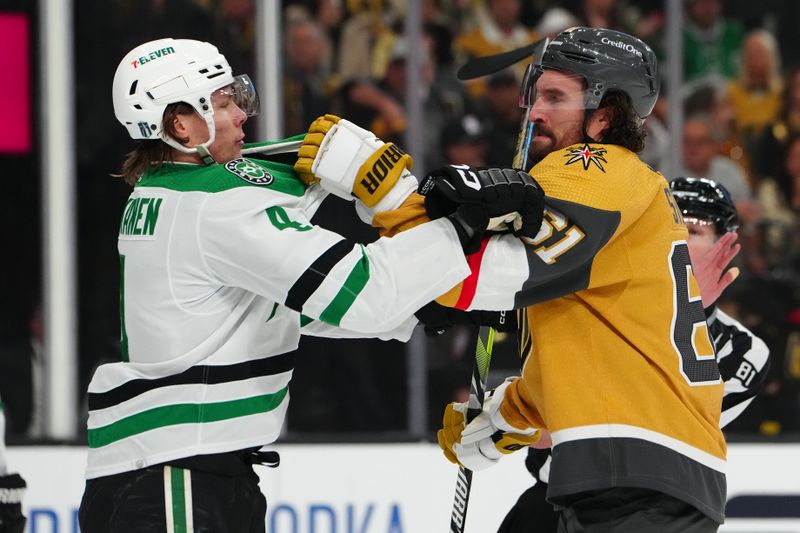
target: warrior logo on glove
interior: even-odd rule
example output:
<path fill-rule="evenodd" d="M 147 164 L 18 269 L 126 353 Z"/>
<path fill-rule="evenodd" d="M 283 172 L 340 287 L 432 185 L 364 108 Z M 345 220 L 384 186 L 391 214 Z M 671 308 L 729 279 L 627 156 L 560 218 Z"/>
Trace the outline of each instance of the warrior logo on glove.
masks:
<path fill-rule="evenodd" d="M 370 168 L 363 172 L 364 177 L 354 188 L 354 194 L 361 199 L 364 195 L 373 195 L 378 189 L 383 181 L 390 175 L 399 177 L 399 172 L 405 168 L 406 163 L 403 159 L 405 152 L 392 143 L 387 143 L 371 156 L 363 165 L 362 169 Z"/>
<path fill-rule="evenodd" d="M 414 159 L 391 143 L 384 143 L 371 132 L 337 116 L 328 114 L 318 118 L 311 124 L 298 153 L 298 159 L 294 166 L 295 171 L 305 184 L 320 183 L 322 188 L 346 200 L 357 198 L 368 208 L 376 207 L 405 176 L 409 176 Z M 382 206 L 383 210 L 396 208 L 399 203 L 396 198 Z M 397 194 L 409 193 L 407 187 L 401 187 Z"/>

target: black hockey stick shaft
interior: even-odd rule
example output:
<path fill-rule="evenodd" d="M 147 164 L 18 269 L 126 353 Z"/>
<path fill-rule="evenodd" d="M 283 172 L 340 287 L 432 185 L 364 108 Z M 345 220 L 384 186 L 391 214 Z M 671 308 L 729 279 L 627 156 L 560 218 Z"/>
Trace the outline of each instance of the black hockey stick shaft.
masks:
<path fill-rule="evenodd" d="M 475 418 L 482 410 L 495 330 L 490 327 L 482 326 L 479 331 L 476 348 L 475 361 L 465 425 Z M 450 533 L 464 533 L 466 521 L 466 516 L 472 481 L 472 471 L 463 467 L 459 466 L 456 488 L 450 526 Z M 529 149 L 534 131 L 534 126 L 526 113 L 522 118 L 513 165 L 517 169 L 527 170 L 528 164 Z M 546 39 L 535 43 L 535 47 L 541 47 L 536 54 L 540 57 L 548 43 Z"/>
<path fill-rule="evenodd" d="M 471 383 L 466 420 L 465 424 L 474 419 L 482 410 L 491 355 L 493 340 L 495 332 L 493 328 L 484 326 L 480 328 L 476 346 L 475 361 Z M 450 533 L 463 533 L 464 531 L 472 479 L 472 471 L 460 465 L 458 474 L 450 526 Z"/>

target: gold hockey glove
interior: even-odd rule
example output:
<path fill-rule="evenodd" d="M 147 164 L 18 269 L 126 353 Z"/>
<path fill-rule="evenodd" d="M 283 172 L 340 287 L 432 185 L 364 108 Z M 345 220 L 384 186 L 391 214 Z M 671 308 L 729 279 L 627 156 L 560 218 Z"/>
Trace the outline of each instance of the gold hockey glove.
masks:
<path fill-rule="evenodd" d="M 505 389 L 511 382 L 507 381 L 494 390 L 489 392 L 482 411 L 474 420 L 465 426 L 466 403 L 451 403 L 446 407 L 443 419 L 443 427 L 437 433 L 437 438 L 446 458 L 453 463 L 459 464 L 473 471 L 481 470 L 493 465 L 503 456 L 533 444 L 539 440 L 540 432 L 533 428 L 522 429 L 511 426 L 502 417 L 499 411 Z"/>
<path fill-rule="evenodd" d="M 348 200 L 358 198 L 366 207 L 378 212 L 396 208 L 416 187 L 416 181 L 410 174 L 414 160 L 392 143 L 384 143 L 371 132 L 337 116 L 328 114 L 318 118 L 311 125 L 298 154 L 295 170 L 306 184 L 319 182 L 322 188 L 335 195 Z"/>

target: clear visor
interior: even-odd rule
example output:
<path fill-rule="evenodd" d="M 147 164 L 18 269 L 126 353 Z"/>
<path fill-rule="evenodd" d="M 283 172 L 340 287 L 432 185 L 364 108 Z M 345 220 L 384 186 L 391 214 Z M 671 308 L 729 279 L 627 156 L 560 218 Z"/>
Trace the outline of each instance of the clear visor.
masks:
<path fill-rule="evenodd" d="M 546 70 L 537 64 L 531 64 L 527 68 L 521 85 L 519 103 L 520 108 L 529 109 L 535 105 L 541 108 L 545 108 L 554 110 L 587 109 L 586 86 L 585 79 L 579 75 L 557 70 Z"/>
<path fill-rule="evenodd" d="M 535 100 L 534 95 L 536 81 L 541 75 L 543 73 L 543 69 L 538 65 L 532 63 L 527 66 L 520 88 L 519 103 L 519 107 L 524 108 L 530 108 Z"/>
<path fill-rule="evenodd" d="M 260 102 L 254 84 L 247 74 L 235 76 L 233 83 L 217 90 L 212 93 L 212 105 L 222 98 L 230 98 L 248 117 L 257 115 L 259 112 Z"/>

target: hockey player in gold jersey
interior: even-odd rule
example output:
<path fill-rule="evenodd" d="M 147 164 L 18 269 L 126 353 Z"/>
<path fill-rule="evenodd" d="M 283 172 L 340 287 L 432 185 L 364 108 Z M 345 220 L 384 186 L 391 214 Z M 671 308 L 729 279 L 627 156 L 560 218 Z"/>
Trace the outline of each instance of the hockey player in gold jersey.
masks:
<path fill-rule="evenodd" d="M 522 85 L 521 102 L 528 112 L 522 131 L 530 134 L 531 173 L 546 193 L 544 219 L 535 238 L 520 238 L 509 232 L 484 237 L 467 260 L 472 273 L 437 302 L 462 311 L 519 309 L 524 366 L 522 375 L 508 380 L 489 394 L 480 415 L 465 426 L 465 404 L 449 404 L 438 438 L 447 458 L 476 471 L 497 462 L 502 456 L 537 440 L 540 430 L 550 431 L 554 442 L 548 499 L 561 508 L 561 532 L 702 533 L 716 531 L 724 517 L 726 447 L 719 425 L 723 389 L 697 282 L 691 273 L 686 230 L 666 180 L 635 155 L 644 148 L 643 119 L 650 115 L 658 95 L 658 75 L 654 52 L 640 40 L 615 30 L 572 28 L 561 33 L 533 61 Z M 456 165 L 432 171 L 420 184 L 419 195 L 412 195 L 397 209 L 376 214 L 371 222 L 389 236 L 432 218 L 449 215 L 459 202 L 468 202 L 469 189 L 480 189 L 474 169 Z M 728 283 L 725 263 L 712 265 L 721 284 Z"/>
<path fill-rule="evenodd" d="M 650 114 L 658 94 L 657 70 L 652 50 L 636 38 L 609 30 L 574 28 L 561 33 L 532 64 L 521 90 L 533 133 L 530 154 L 535 164 L 530 171 L 547 194 L 544 224 L 537 238 L 525 242 L 526 267 L 522 273 L 517 250 L 505 235 L 487 241 L 481 258 L 470 257 L 473 275 L 438 301 L 464 310 L 497 308 L 500 289 L 519 284 L 510 304 L 524 312 L 521 328 L 525 361 L 522 376 L 506 380 L 487 400 L 480 416 L 464 427 L 464 404 L 448 405 L 439 439 L 447 457 L 475 470 L 487 466 L 535 437 L 536 429 L 547 429 L 553 437 L 553 450 L 548 499 L 562 509 L 560 532 L 714 532 L 724 518 L 726 446 L 718 424 L 723 390 L 697 284 L 693 276 L 681 216 L 664 178 L 636 157 L 645 144 L 640 123 Z M 724 265 L 717 267 L 719 280 L 725 275 Z"/>
<path fill-rule="evenodd" d="M 710 333 L 713 338 L 722 379 L 726 382 L 719 425 L 723 428 L 743 412 L 761 389 L 768 371 L 769 349 L 763 341 L 741 324 L 716 306 L 716 301 L 739 269 L 731 266 L 731 275 L 720 278 L 718 269 L 712 267 L 706 276 L 707 268 L 734 257 L 741 247 L 735 243 L 739 224 L 737 212 L 728 192 L 714 181 L 702 178 L 681 177 L 670 181 L 670 187 L 688 230 L 688 244 L 694 274 L 700 287 Z M 535 448 L 529 448 L 525 464 L 536 480 L 535 485 L 524 492 L 504 519 L 496 533 L 556 533 L 558 525 L 558 513 L 545 501 L 550 465 L 549 439 L 544 436 Z"/>

